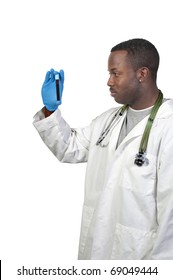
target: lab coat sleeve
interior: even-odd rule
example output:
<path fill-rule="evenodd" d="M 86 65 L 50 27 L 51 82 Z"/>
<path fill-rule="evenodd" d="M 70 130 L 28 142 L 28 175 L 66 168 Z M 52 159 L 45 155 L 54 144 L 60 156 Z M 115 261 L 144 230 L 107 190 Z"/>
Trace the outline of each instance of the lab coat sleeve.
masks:
<path fill-rule="evenodd" d="M 173 120 L 171 120 L 169 127 L 163 131 L 163 135 L 162 140 L 160 146 L 160 151 L 158 171 L 156 200 L 157 206 L 157 216 L 158 228 L 155 241 L 151 255 L 151 259 L 169 260 L 173 260 L 173 131 L 172 126 Z"/>
<path fill-rule="evenodd" d="M 48 117 L 45 119 L 43 112 L 39 111 L 34 117 L 33 125 L 34 125 L 40 136 L 45 144 L 58 159 L 62 162 L 75 163 L 86 162 L 88 157 L 88 153 L 90 142 L 90 136 L 91 126 L 85 127 L 86 128 L 73 129 L 69 126 L 67 122 L 62 118 L 61 113 L 59 109 L 58 109 Z"/>

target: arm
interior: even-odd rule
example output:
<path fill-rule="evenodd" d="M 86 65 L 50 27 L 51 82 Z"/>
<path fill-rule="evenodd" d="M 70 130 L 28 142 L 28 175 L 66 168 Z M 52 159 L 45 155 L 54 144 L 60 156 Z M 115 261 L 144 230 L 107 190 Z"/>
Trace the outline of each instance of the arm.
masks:
<path fill-rule="evenodd" d="M 45 78 L 41 91 L 43 103 L 45 106 L 42 110 L 35 115 L 34 120 L 34 125 L 43 141 L 52 152 L 60 161 L 74 163 L 87 161 L 89 145 L 90 143 L 90 127 L 82 129 L 71 129 L 67 123 L 61 116 L 61 114 L 58 108 L 62 101 L 62 96 L 64 81 L 64 71 L 62 70 L 58 72 L 52 69 L 47 72 Z M 56 84 L 55 77 L 58 73 L 58 90 Z M 57 89 L 58 91 L 58 97 L 57 94 Z"/>

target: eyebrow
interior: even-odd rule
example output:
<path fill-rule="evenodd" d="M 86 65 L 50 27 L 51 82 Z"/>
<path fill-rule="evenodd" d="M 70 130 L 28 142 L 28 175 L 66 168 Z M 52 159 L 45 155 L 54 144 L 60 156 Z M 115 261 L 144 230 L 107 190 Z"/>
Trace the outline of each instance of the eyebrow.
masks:
<path fill-rule="evenodd" d="M 112 68 L 107 70 L 110 72 L 111 71 L 117 71 L 119 69 L 115 68 Z"/>

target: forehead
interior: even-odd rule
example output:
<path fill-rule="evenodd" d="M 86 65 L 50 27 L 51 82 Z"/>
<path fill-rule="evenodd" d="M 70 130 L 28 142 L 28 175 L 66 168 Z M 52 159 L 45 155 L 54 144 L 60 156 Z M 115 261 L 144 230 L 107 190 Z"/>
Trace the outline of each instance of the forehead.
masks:
<path fill-rule="evenodd" d="M 125 67 L 129 67 L 130 65 L 127 55 L 127 51 L 125 50 L 117 50 L 119 51 L 114 51 L 110 53 L 108 60 L 108 70 L 115 69 L 119 69 Z"/>

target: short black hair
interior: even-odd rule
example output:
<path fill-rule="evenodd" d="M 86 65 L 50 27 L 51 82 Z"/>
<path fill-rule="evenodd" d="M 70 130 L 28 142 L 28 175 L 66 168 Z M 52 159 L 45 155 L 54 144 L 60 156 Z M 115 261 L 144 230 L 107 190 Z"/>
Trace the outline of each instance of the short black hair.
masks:
<path fill-rule="evenodd" d="M 138 38 L 134 39 L 131 39 L 120 43 L 115 46 L 111 49 L 111 53 L 112 52 L 120 50 L 126 50 L 128 54 L 128 57 L 133 68 L 136 70 L 142 67 L 147 67 L 151 72 L 152 77 L 156 80 L 159 65 L 160 57 L 159 59 L 159 54 L 155 46 L 150 42 L 144 39 Z"/>

